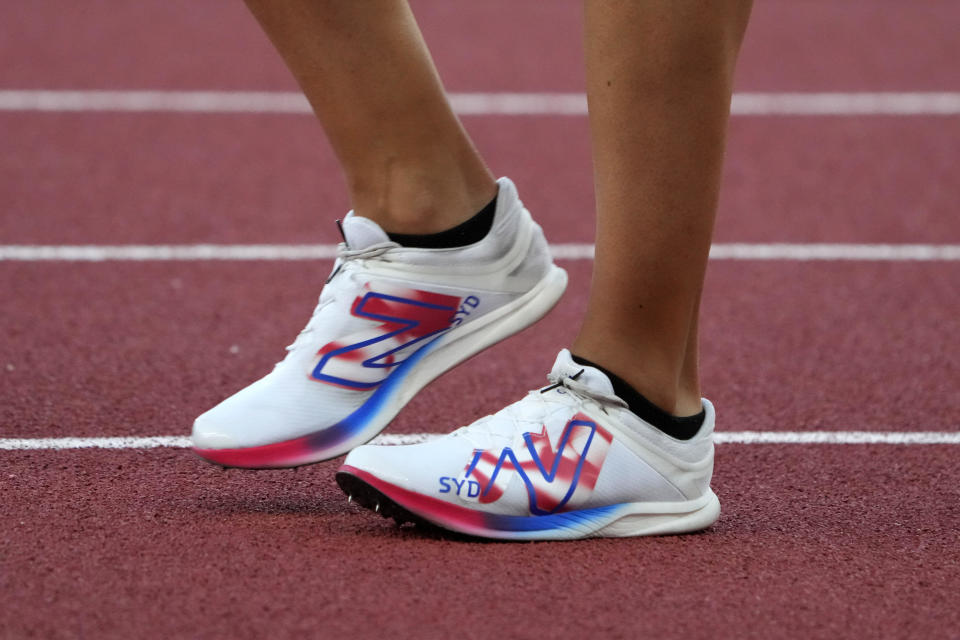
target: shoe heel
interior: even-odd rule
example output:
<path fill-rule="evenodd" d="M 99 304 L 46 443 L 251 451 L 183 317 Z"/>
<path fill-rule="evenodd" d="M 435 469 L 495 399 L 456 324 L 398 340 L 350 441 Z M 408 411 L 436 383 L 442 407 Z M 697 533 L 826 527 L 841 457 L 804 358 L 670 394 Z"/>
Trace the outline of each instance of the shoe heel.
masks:
<path fill-rule="evenodd" d="M 702 503 L 690 511 L 678 513 L 651 512 L 627 514 L 597 531 L 594 535 L 602 537 L 620 537 L 681 534 L 699 531 L 712 525 L 718 520 L 721 509 L 719 500 L 711 489 L 708 494 L 698 502 Z M 649 510 L 650 504 L 639 503 L 638 505 Z"/>

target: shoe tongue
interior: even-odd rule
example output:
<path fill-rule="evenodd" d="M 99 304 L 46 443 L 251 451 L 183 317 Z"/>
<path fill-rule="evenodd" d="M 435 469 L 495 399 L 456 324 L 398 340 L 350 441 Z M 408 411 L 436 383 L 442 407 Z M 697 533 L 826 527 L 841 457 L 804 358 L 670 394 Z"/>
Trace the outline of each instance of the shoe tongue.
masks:
<path fill-rule="evenodd" d="M 593 367 L 581 365 L 574 361 L 569 350 L 563 348 L 558 355 L 552 370 L 552 374 L 557 377 L 574 377 L 578 372 L 583 371 L 576 379 L 578 383 L 583 384 L 589 388 L 605 395 L 615 395 L 612 383 L 604 373 Z"/>
<path fill-rule="evenodd" d="M 352 210 L 342 221 L 342 229 L 345 241 L 351 250 L 361 250 L 379 243 L 389 242 L 389 236 L 379 225 L 372 220 L 356 215 Z"/>

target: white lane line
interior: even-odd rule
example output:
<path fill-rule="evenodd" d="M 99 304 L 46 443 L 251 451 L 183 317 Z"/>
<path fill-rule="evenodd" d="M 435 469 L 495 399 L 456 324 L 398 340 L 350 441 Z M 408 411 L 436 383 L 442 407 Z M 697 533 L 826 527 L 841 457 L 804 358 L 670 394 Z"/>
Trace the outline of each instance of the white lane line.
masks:
<path fill-rule="evenodd" d="M 856 431 L 820 431 L 786 432 L 741 431 L 743 432 L 720 432 L 715 434 L 715 443 L 720 444 L 880 444 L 901 445 L 924 444 L 960 444 L 960 432 L 878 432 Z"/>
<path fill-rule="evenodd" d="M 0 261 L 70 261 L 89 262 L 112 261 L 183 261 L 206 260 L 300 260 L 331 259 L 336 256 L 336 245 L 226 245 L 198 244 L 191 245 L 0 245 Z"/>
<path fill-rule="evenodd" d="M 710 257 L 714 259 L 755 260 L 836 260 L 869 261 L 955 261 L 960 260 L 960 245 L 934 244 L 861 244 L 815 243 L 804 244 L 778 243 L 762 244 L 732 243 L 730 244 L 716 244 L 711 248 Z"/>
<path fill-rule="evenodd" d="M 830 116 L 890 115 L 903 116 L 930 115 L 960 115 L 960 92 L 888 92 L 838 93 L 744 93 L 734 95 L 731 110 L 732 115 L 810 115 Z"/>
<path fill-rule="evenodd" d="M 228 245 L 198 244 L 187 245 L 0 245 L 0 261 L 58 261 L 81 262 L 124 261 L 194 261 L 205 260 L 270 261 L 332 259 L 336 254 L 336 245 Z M 710 257 L 716 260 L 864 261 L 960 261 L 960 244 L 839 244 L 739 243 L 716 244 L 711 248 Z M 593 258 L 594 248 L 590 243 L 558 243 L 550 246 L 554 257 L 560 260 L 588 260 Z"/>
<path fill-rule="evenodd" d="M 714 439 L 717 444 L 876 444 L 899 445 L 951 445 L 960 444 L 960 432 L 879 432 L 857 431 L 813 431 L 791 432 L 761 431 L 717 432 Z M 78 437 L 56 438 L 0 438 L 0 450 L 35 450 L 110 449 L 190 448 L 190 438 L 186 436 L 154 436 L 150 437 Z M 374 444 L 394 445 L 419 443 L 439 437 L 443 434 L 416 433 L 412 434 L 381 435 L 373 440 Z"/>
<path fill-rule="evenodd" d="M 39 112 L 86 112 L 109 111 L 132 112 L 310 114 L 311 110 L 305 98 L 299 92 L 111 90 L 13 90 L 0 90 L 0 111 Z M 913 116 L 960 114 L 960 92 L 894 92 L 770 93 L 749 92 L 734 94 L 730 113 L 737 116 L 831 116 L 878 115 Z M 546 115 L 581 116 L 587 113 L 586 96 L 581 93 L 540 93 L 477 92 L 449 94 L 454 110 L 463 115 Z"/>
<path fill-rule="evenodd" d="M 0 438 L 0 450 L 53 450 L 93 448 L 102 449 L 141 449 L 164 448 L 184 448 L 190 446 L 190 438 L 183 436 L 154 436 L 150 437 L 74 437 L 52 438 Z"/>

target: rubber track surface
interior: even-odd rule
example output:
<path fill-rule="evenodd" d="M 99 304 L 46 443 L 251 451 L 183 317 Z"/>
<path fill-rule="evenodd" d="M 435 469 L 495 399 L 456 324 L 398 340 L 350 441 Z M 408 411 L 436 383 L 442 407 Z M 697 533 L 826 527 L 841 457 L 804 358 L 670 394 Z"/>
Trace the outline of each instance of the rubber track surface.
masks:
<path fill-rule="evenodd" d="M 0 288 L 5 292 L 0 360 L 0 422 L 7 437 L 126 435 L 170 435 L 187 432 L 194 417 L 245 384 L 267 373 L 306 321 L 331 264 L 323 263 L 38 264 L 0 263 Z M 960 340 L 960 315 L 955 312 L 960 263 L 719 263 L 710 265 L 702 319 L 704 394 L 716 402 L 720 430 L 955 430 L 960 409 Z M 585 307 L 591 264 L 587 261 L 564 263 L 571 277 L 568 293 L 544 321 L 471 360 L 430 385 L 393 423 L 390 432 L 445 432 L 516 400 L 528 389 L 542 386 L 556 351 L 572 342 Z"/>
<path fill-rule="evenodd" d="M 447 537 L 434 529 L 393 525 L 348 502 L 333 479 L 339 460 L 295 471 L 266 472 L 226 471 L 202 463 L 187 451 L 115 452 L 6 452 L 1 482 L 7 516 L 0 521 L 0 589 L 4 593 L 0 637 L 251 637 L 308 635 L 330 637 L 489 637 L 491 626 L 510 637 L 785 637 L 949 637 L 960 622 L 955 589 L 959 563 L 956 532 L 960 526 L 960 474 L 952 448 L 866 446 L 804 447 L 730 445 L 719 448 L 715 486 L 724 508 L 720 521 L 705 533 L 690 536 L 556 543 L 482 543 Z"/>
<path fill-rule="evenodd" d="M 960 473 L 956 446 L 818 445 L 723 445 L 718 448 L 714 487 L 724 509 L 717 524 L 699 535 L 560 543 L 489 543 L 449 535 L 431 527 L 392 524 L 347 501 L 333 479 L 339 460 L 294 471 L 256 472 L 217 469 L 184 450 L 0 451 L 0 638 L 554 638 L 960 638 Z M 268 370 L 307 319 L 330 263 L 128 263 L 0 263 L 0 437 L 185 435 L 194 416 Z M 330 243 L 337 240 L 332 220 L 348 208 L 339 170 L 317 124 L 305 116 L 286 116 L 0 112 L 0 244 Z M 960 263 L 713 262 L 708 273 L 702 321 L 704 392 L 717 402 L 719 430 L 957 430 L 960 411 Z M 955 117 L 742 117 L 732 120 L 716 236 L 720 242 L 960 242 L 956 170 L 960 163 L 960 120 Z M 233 0 L 143 0 L 138 2 L 38 0 L 0 3 L 0 89 L 296 90 L 294 82 L 242 4 Z M 757 1 L 736 81 L 736 91 L 958 91 L 960 5 L 954 0 L 866 0 L 829 2 Z M 580 0 L 412 0 L 428 41 L 451 91 L 582 92 Z M 593 236 L 593 198 L 586 118 L 467 117 L 466 125 L 495 172 L 512 176 L 552 242 L 590 242 Z M 392 433 L 449 431 L 540 386 L 557 350 L 572 341 L 585 308 L 591 263 L 566 262 L 572 280 L 566 297 L 543 322 L 448 374 L 415 399 L 391 427 Z"/>

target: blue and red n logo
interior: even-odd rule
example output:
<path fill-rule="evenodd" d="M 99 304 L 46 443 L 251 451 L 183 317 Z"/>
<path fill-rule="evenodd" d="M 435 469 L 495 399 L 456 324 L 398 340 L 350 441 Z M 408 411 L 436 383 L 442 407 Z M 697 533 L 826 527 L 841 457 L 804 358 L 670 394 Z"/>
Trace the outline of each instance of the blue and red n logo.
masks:
<path fill-rule="evenodd" d="M 450 327 L 460 303 L 459 297 L 418 290 L 396 288 L 371 290 L 368 284 L 367 291 L 355 299 L 351 309 L 351 315 L 378 323 L 323 346 L 318 353 L 318 359 L 309 376 L 315 380 L 344 387 L 363 390 L 377 387 L 388 377 L 394 368 L 419 349 L 438 337 Z"/>
<path fill-rule="evenodd" d="M 494 502 L 502 496 L 514 471 L 522 480 L 527 490 L 531 515 L 546 515 L 573 508 L 592 493 L 612 440 L 612 435 L 580 412 L 567 422 L 555 447 L 551 443 L 545 426 L 539 433 L 525 433 L 523 437 L 525 446 L 514 452 L 509 446 L 498 453 L 478 449 L 466 469 L 465 478 L 471 478 L 479 482 L 481 488 L 478 500 L 481 504 Z"/>

